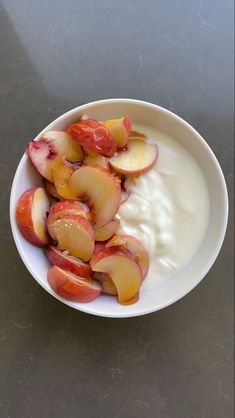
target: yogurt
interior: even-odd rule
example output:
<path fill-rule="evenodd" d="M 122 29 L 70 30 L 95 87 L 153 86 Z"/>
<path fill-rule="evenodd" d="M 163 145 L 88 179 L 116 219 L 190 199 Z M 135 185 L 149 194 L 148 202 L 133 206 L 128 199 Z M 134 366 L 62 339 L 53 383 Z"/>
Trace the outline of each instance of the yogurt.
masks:
<path fill-rule="evenodd" d="M 141 288 L 150 289 L 162 283 L 174 275 L 185 266 L 196 253 L 204 238 L 208 223 L 210 206 L 208 189 L 201 168 L 188 150 L 175 139 L 162 132 L 139 126 L 135 126 L 135 130 L 147 134 L 149 143 L 157 143 L 159 152 L 156 164 L 149 172 L 138 177 L 130 177 L 125 184 L 131 196 L 119 207 L 118 216 L 121 221 L 119 233 L 132 235 L 142 242 L 148 251 L 150 259 L 149 272 Z"/>

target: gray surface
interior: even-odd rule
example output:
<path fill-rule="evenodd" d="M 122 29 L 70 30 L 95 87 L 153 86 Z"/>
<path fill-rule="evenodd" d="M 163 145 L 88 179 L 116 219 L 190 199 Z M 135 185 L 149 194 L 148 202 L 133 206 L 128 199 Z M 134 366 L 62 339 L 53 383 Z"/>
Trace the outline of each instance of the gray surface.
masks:
<path fill-rule="evenodd" d="M 232 209 L 228 232 L 221 254 L 205 280 L 189 295 L 174 305 L 160 312 L 136 319 L 116 320 L 92 317 L 73 310 L 56 301 L 37 285 L 26 270 L 17 253 L 10 231 L 8 213 L 9 191 L 16 166 L 28 140 L 32 138 L 47 124 L 61 113 L 80 104 L 97 99 L 113 97 L 130 97 L 151 101 L 174 111 L 193 125 L 206 139 L 221 163 L 232 198 L 233 171 L 232 151 L 233 147 L 232 70 L 232 0 L 177 1 L 163 0 L 78 0 L 69 1 L 1 0 L 0 55 L 1 59 L 0 88 L 1 107 L 0 122 L 0 182 L 1 194 L 0 243 L 1 247 L 0 292 L 0 416 L 18 418 L 64 417 L 169 418 L 229 418 L 233 416 L 233 362 L 232 357 L 233 306 Z"/>

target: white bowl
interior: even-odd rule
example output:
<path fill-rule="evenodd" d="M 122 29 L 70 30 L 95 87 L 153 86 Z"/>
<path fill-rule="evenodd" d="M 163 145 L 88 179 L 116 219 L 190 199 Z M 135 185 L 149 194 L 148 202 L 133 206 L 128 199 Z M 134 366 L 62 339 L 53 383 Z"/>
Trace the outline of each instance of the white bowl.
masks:
<path fill-rule="evenodd" d="M 184 296 L 196 286 L 205 276 L 213 264 L 221 248 L 226 230 L 228 214 L 228 201 L 226 185 L 219 163 L 208 145 L 195 129 L 182 119 L 169 111 L 156 105 L 142 101 L 127 99 L 109 99 L 94 102 L 78 107 L 62 115 L 49 125 L 38 135 L 37 139 L 41 136 L 42 132 L 54 129 L 63 130 L 69 125 L 79 120 L 80 116 L 85 113 L 99 120 L 129 115 L 133 122 L 158 129 L 173 136 L 184 145 L 185 145 L 198 162 L 202 169 L 209 188 L 211 212 L 206 236 L 199 250 L 192 260 L 176 275 L 162 284 L 151 290 L 142 290 L 140 299 L 136 304 L 125 306 L 119 305 L 113 297 L 101 296 L 91 303 L 84 304 L 67 301 L 56 295 L 48 285 L 46 277 L 50 265 L 42 249 L 35 247 L 26 241 L 21 234 L 16 223 L 15 210 L 18 199 L 25 190 L 41 183 L 40 177 L 33 168 L 24 154 L 17 168 L 12 187 L 10 201 L 10 218 L 13 235 L 19 253 L 28 270 L 40 285 L 53 296 L 67 305 L 84 312 L 100 316 L 111 317 L 129 317 L 147 314 L 161 309 L 175 302 Z"/>

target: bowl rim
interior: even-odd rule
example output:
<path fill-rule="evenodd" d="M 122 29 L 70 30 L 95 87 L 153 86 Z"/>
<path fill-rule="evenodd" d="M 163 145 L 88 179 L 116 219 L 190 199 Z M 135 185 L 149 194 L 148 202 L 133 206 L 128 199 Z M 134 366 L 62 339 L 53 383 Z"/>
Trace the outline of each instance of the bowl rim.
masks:
<path fill-rule="evenodd" d="M 221 223 L 220 236 L 214 247 L 214 251 L 210 256 L 207 263 L 197 276 L 197 280 L 192 282 L 191 285 L 185 287 L 172 298 L 169 298 L 159 306 L 141 309 L 136 312 L 131 312 L 115 313 L 103 311 L 95 312 L 92 308 L 91 304 L 79 304 L 79 307 L 71 305 L 71 302 L 65 300 L 51 291 L 51 292 L 41 283 L 35 275 L 22 249 L 18 235 L 17 225 L 15 217 L 16 191 L 16 186 L 22 167 L 27 159 L 26 152 L 22 156 L 16 169 L 11 187 L 9 212 L 10 210 L 10 222 L 13 238 L 18 252 L 27 269 L 35 280 L 53 297 L 60 301 L 64 304 L 72 308 L 82 312 L 101 317 L 118 318 L 136 317 L 159 311 L 160 310 L 176 302 L 185 296 L 199 284 L 209 271 L 213 265 L 221 249 L 225 236 L 228 222 L 229 204 L 226 182 L 220 165 L 215 155 L 210 147 L 196 129 L 182 118 L 173 112 L 159 105 L 146 101 L 134 99 L 122 98 L 112 98 L 93 101 L 76 107 L 64 113 L 49 123 L 35 138 L 37 140 L 45 131 L 50 129 L 51 124 L 58 122 L 78 111 L 84 111 L 92 105 L 120 103 L 131 103 L 144 106 L 163 112 L 173 119 L 179 122 L 192 132 L 202 144 L 213 161 L 220 179 L 224 194 L 224 205 L 223 222 Z"/>

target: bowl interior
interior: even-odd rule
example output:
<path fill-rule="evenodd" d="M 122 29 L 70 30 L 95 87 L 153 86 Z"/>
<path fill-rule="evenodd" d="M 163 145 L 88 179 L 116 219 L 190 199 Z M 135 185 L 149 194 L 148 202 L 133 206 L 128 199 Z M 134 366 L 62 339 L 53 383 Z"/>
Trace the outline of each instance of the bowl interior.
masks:
<path fill-rule="evenodd" d="M 67 305 L 79 310 L 96 315 L 114 317 L 125 317 L 141 315 L 158 310 L 176 301 L 185 295 L 199 283 L 208 271 L 217 257 L 223 241 L 226 229 L 228 212 L 228 203 L 226 186 L 221 169 L 214 155 L 209 147 L 199 134 L 188 124 L 176 115 L 158 106 L 148 103 L 135 100 L 123 99 L 111 99 L 91 103 L 72 110 L 61 116 L 44 129 L 37 138 L 41 136 L 42 132 L 50 130 L 64 130 L 68 125 L 77 121 L 82 114 L 87 113 L 92 117 L 99 119 L 115 118 L 129 115 L 133 122 L 151 127 L 162 131 L 174 137 L 186 147 L 199 163 L 206 179 L 209 192 L 211 212 L 206 236 L 198 252 L 185 268 L 164 283 L 151 290 L 142 290 L 140 299 L 136 304 L 128 306 L 119 305 L 114 298 L 103 296 L 88 304 L 82 304 L 66 301 L 54 294 L 47 283 L 46 276 L 50 265 L 42 249 L 33 246 L 22 237 L 15 219 L 15 210 L 18 198 L 27 189 L 41 184 L 41 178 L 32 167 L 24 153 L 16 172 L 11 191 L 10 212 L 12 231 L 17 248 L 24 263 L 32 275 L 44 289 Z"/>

